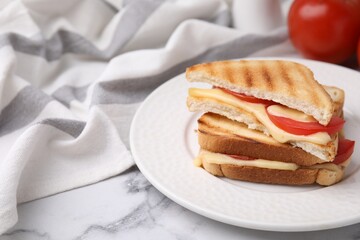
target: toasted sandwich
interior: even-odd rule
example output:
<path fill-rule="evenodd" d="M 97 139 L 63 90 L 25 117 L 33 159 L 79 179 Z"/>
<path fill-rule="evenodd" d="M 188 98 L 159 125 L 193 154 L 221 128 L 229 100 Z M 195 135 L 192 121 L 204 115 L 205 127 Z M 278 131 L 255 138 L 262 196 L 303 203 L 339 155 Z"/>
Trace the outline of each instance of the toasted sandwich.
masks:
<path fill-rule="evenodd" d="M 207 63 L 196 65 L 187 69 L 186 74 L 187 79 L 192 82 L 203 82 L 211 84 L 214 88 L 206 89 L 190 88 L 187 103 L 189 110 L 207 112 L 198 121 L 199 142 L 201 149 L 196 161 L 198 166 L 202 166 L 209 172 L 215 175 L 255 182 L 286 184 L 311 184 L 316 182 L 322 185 L 331 185 L 341 180 L 345 168 L 350 162 L 349 158 L 354 148 L 354 142 L 343 138 L 339 133 L 344 124 L 343 117 L 344 92 L 339 88 L 321 85 L 315 80 L 311 70 L 300 64 L 287 61 L 257 61 L 242 60 Z"/>

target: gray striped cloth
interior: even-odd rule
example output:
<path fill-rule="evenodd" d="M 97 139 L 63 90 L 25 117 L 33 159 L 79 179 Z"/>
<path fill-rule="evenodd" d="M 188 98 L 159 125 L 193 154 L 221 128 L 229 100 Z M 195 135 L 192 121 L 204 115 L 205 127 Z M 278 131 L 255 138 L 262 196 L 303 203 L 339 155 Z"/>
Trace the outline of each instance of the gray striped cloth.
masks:
<path fill-rule="evenodd" d="M 258 56 L 291 56 L 295 53 L 288 41 L 286 28 L 282 27 L 264 35 L 246 34 L 232 28 L 229 5 L 222 0 L 148 0 L 116 1 L 31 0 L 25 1 L 16 0 L 0 2 L 0 116 L 0 234 L 17 222 L 17 204 L 100 181 L 123 172 L 134 164 L 128 146 L 129 127 L 134 112 L 148 94 L 161 84 L 184 71 L 186 67 L 200 62 Z"/>

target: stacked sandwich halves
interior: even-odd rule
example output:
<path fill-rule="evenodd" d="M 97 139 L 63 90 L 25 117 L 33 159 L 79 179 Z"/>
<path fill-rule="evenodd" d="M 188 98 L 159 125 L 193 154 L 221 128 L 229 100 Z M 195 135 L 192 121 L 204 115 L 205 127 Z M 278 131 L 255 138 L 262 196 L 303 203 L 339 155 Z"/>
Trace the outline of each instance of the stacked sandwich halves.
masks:
<path fill-rule="evenodd" d="M 190 88 L 187 104 L 190 111 L 200 111 L 205 113 L 198 120 L 198 139 L 201 151 L 195 160 L 196 165 L 200 166 L 213 175 L 254 182 L 297 185 L 317 183 L 321 185 L 331 185 L 341 180 L 354 148 L 354 141 L 347 140 L 340 133 L 344 124 L 343 115 L 344 91 L 336 87 L 324 86 L 319 84 L 315 79 L 311 70 L 300 64 L 288 61 L 262 60 L 241 60 L 206 63 L 197 65 L 187 68 L 186 79 L 191 82 L 204 82 L 213 85 L 208 89 Z"/>

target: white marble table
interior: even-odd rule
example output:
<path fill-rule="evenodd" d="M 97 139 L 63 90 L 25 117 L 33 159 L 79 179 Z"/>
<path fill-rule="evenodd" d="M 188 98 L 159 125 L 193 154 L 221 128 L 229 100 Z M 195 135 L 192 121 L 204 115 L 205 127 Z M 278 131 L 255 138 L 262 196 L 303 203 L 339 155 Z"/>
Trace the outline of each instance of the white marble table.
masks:
<path fill-rule="evenodd" d="M 295 233 L 270 232 L 253 230 L 231 226 L 208 219 L 186 209 L 171 201 L 152 186 L 137 169 L 134 167 L 128 171 L 118 176 L 96 184 L 24 204 L 19 207 L 19 223 L 4 235 L 0 236 L 0 240 L 17 239 L 35 240 L 92 239 L 205 239 L 292 239 L 360 239 L 360 224 L 341 228 L 323 231 Z"/>

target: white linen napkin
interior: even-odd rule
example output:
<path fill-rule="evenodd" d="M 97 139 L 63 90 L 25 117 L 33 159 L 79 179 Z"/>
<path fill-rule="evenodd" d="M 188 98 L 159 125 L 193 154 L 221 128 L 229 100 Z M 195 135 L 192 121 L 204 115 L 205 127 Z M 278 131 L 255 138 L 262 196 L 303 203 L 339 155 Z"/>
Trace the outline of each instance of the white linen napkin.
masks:
<path fill-rule="evenodd" d="M 121 173 L 134 164 L 128 145 L 129 129 L 132 117 L 139 105 L 149 93 L 161 84 L 184 71 L 186 67 L 201 62 L 252 56 L 270 56 L 295 54 L 287 39 L 287 31 L 285 26 L 262 35 L 246 34 L 240 30 L 231 28 L 231 13 L 228 3 L 221 0 L 177 0 L 173 1 L 155 0 L 110 1 L 36 0 L 1 1 L 0 20 L 0 217 L 0 235 L 17 222 L 17 204 L 93 183 Z"/>

